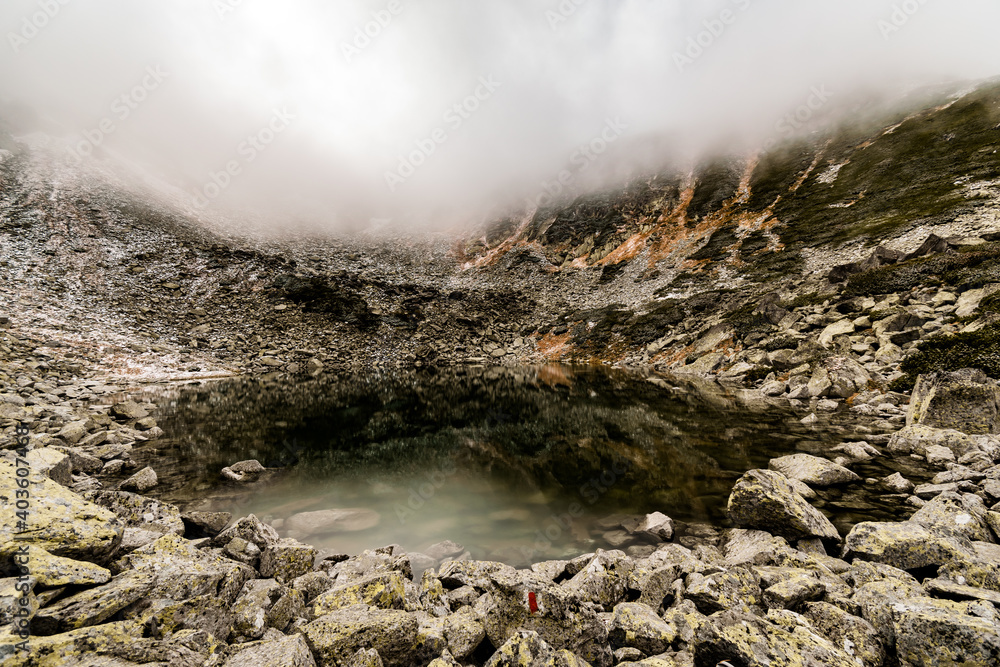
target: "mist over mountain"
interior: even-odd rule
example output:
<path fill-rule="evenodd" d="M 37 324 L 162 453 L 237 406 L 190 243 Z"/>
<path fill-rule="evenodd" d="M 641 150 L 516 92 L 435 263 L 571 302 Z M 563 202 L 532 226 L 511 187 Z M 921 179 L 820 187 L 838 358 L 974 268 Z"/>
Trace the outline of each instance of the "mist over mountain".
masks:
<path fill-rule="evenodd" d="M 298 217 L 337 231 L 375 218 L 405 224 L 458 224 L 623 182 L 628 176 L 668 166 L 683 168 L 713 153 L 741 153 L 897 102 L 926 86 L 952 85 L 1000 74 L 1000 45 L 995 38 L 1000 6 L 983 0 L 931 2 L 744 0 L 689 1 L 589 0 L 483 2 L 379 0 L 355 1 L 178 0 L 162 3 L 7 0 L 0 9 L 5 44 L 0 53 L 0 115 L 16 137 L 40 131 L 57 143 L 56 156 L 74 163 L 117 161 L 173 190 L 194 211 L 248 210 L 280 221 Z"/>

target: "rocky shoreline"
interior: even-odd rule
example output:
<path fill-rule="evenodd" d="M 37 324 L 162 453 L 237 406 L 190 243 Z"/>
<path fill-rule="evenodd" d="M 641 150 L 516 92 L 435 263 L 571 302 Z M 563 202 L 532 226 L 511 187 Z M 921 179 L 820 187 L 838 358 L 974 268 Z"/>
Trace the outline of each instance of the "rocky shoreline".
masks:
<path fill-rule="evenodd" d="M 729 499 L 731 526 L 716 540 L 687 547 L 673 541 L 667 517 L 651 515 L 624 526 L 648 539 L 645 550 L 609 550 L 520 569 L 499 563 L 468 560 L 460 546 L 445 544 L 431 556 L 386 547 L 351 556 L 320 553 L 252 516 L 182 512 L 154 498 L 156 473 L 131 461 L 131 447 L 162 435 L 148 406 L 129 401 L 120 387 L 95 380 L 73 382 L 79 366 L 70 358 L 31 362 L 30 345 L 8 333 L 2 343 L 16 361 L 3 366 L 0 416 L 7 441 L 0 461 L 5 579 L 0 581 L 1 652 L 5 665 L 430 665 L 576 665 L 713 666 L 726 659 L 731 665 L 988 665 L 1000 660 L 1000 440 L 994 435 L 1000 392 L 995 382 L 972 370 L 921 376 L 911 398 L 885 390 L 887 376 L 899 375 L 897 354 L 868 355 L 866 336 L 888 352 L 903 313 L 923 307 L 916 292 L 900 311 L 888 314 L 865 335 L 865 313 L 891 300 L 861 304 L 861 315 L 816 327 L 794 348 L 765 354 L 756 362 L 771 369 L 756 391 L 803 408 L 806 423 L 820 410 L 849 409 L 898 429 L 892 436 L 840 445 L 825 458 L 800 453 L 772 460 L 768 470 L 750 470 L 737 482 Z M 843 537 L 807 499 L 816 488 L 864 483 L 881 486 L 917 511 L 906 522 L 862 522 Z M 908 457 L 938 471 L 930 484 L 915 486 L 901 475 L 863 481 L 849 467 L 873 456 Z M 971 299 L 926 294 L 944 314 Z M 260 471 L 246 461 L 227 470 L 234 481 Z M 18 515 L 17 489 L 26 489 L 26 515 Z M 819 305 L 817 324 L 838 311 Z M 30 635 L 17 635 L 30 618 Z M 640 522 L 665 528 L 645 531 Z"/>

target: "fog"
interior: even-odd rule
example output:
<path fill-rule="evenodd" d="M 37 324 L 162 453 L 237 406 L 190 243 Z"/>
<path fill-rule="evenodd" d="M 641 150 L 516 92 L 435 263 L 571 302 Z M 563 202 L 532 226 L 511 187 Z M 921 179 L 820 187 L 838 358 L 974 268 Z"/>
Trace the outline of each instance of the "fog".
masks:
<path fill-rule="evenodd" d="M 661 0 L 369 0 L 4 0 L 0 7 L 0 116 L 17 133 L 43 132 L 66 143 L 61 158 L 85 166 L 111 160 L 166 183 L 194 213 L 246 210 L 278 220 L 310 220 L 334 230 L 376 219 L 406 225 L 475 221 L 503 210 L 608 185 L 663 164 L 687 164 L 719 151 L 741 152 L 807 131 L 872 99 L 891 100 L 929 83 L 976 80 L 1000 74 L 1000 3 L 984 0 Z"/>

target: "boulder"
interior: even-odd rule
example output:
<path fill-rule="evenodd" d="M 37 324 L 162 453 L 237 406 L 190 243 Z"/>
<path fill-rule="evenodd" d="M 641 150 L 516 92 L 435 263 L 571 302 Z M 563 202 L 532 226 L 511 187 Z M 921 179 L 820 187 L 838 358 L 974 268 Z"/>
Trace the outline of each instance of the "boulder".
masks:
<path fill-rule="evenodd" d="M 577 592 L 582 599 L 601 605 L 605 611 L 611 611 L 619 602 L 623 601 L 629 576 L 634 568 L 634 562 L 621 551 L 614 550 L 610 551 L 599 551 L 585 567 L 564 584 L 567 589 Z"/>
<path fill-rule="evenodd" d="M 238 646 L 233 654 L 223 663 L 223 667 L 315 667 L 316 663 L 303 636 L 297 634 L 285 638 L 246 643 Z"/>
<path fill-rule="evenodd" d="M 55 482 L 68 487 L 72 484 L 72 459 L 67 455 L 51 447 L 46 447 L 30 450 L 26 457 L 30 468 L 43 473 Z"/>
<path fill-rule="evenodd" d="M 1000 629 L 995 618 L 981 618 L 971 614 L 968 604 L 928 598 L 916 598 L 895 604 L 892 608 L 892 621 L 896 638 L 896 651 L 902 666 L 909 667 L 935 667 L 939 665 L 1000 665 Z"/>
<path fill-rule="evenodd" d="M 148 416 L 148 412 L 137 403 L 133 401 L 126 401 L 113 405 L 110 410 L 110 415 L 118 421 L 125 421 L 141 419 Z"/>
<path fill-rule="evenodd" d="M 970 551 L 968 543 L 934 533 L 919 523 L 909 522 L 862 522 L 852 528 L 845 540 L 845 555 L 894 566 L 906 570 L 918 569 L 933 566 L 942 566 L 954 559 L 969 555 Z"/>
<path fill-rule="evenodd" d="M 659 512 L 653 512 L 645 516 L 632 532 L 635 535 L 646 539 L 653 542 L 670 541 L 674 532 L 673 520 L 669 517 Z"/>
<path fill-rule="evenodd" d="M 861 481 L 860 477 L 848 469 L 822 458 L 806 454 L 795 454 L 772 459 L 769 463 L 769 469 L 782 473 L 785 477 L 801 481 L 812 486 L 824 487 Z"/>
<path fill-rule="evenodd" d="M 32 631 L 37 634 L 50 635 L 103 623 L 122 610 L 145 598 L 153 588 L 156 582 L 156 575 L 149 571 L 133 571 L 120 574 L 104 585 L 77 593 L 39 610 L 32 622 Z"/>
<path fill-rule="evenodd" d="M 158 479 L 156 473 L 152 468 L 147 466 L 119 484 L 121 490 L 138 492 L 142 493 L 154 487 L 158 484 Z"/>
<path fill-rule="evenodd" d="M 647 655 L 656 655 L 667 651 L 678 637 L 677 628 L 661 619 L 653 608 L 641 603 L 621 603 L 615 607 L 609 629 L 609 639 L 613 648 L 632 647 L 638 649 Z"/>
<path fill-rule="evenodd" d="M 260 639 L 269 627 L 283 632 L 294 618 L 301 615 L 303 607 L 303 599 L 300 592 L 289 588 L 272 579 L 253 579 L 245 583 L 231 608 L 233 616 L 233 633 L 238 639 L 243 641 Z"/>
<path fill-rule="evenodd" d="M 906 417 L 907 425 L 917 424 L 944 429 L 952 429 L 968 434 L 992 434 L 1000 431 L 1000 384 L 986 376 L 983 371 L 976 369 L 965 369 L 953 372 L 942 372 L 919 376 L 913 391 Z"/>
<path fill-rule="evenodd" d="M 360 604 L 336 610 L 306 625 L 303 629 L 306 641 L 319 664 L 334 666 L 346 665 L 354 654 L 361 649 L 375 649 L 386 667 L 408 667 L 412 662 L 412 657 L 417 645 L 418 622 L 416 617 L 403 611 L 376 609 Z"/>
<path fill-rule="evenodd" d="M 816 631 L 836 646 L 842 647 L 844 651 L 858 659 L 866 667 L 879 667 L 884 663 L 886 655 L 881 636 L 872 624 L 860 617 L 852 615 L 835 605 L 827 602 L 808 602 L 803 605 L 802 613 Z"/>
<path fill-rule="evenodd" d="M 762 530 L 793 540 L 814 537 L 839 542 L 840 536 L 833 524 L 818 510 L 810 505 L 792 489 L 784 475 L 773 471 L 751 470 L 738 480 L 728 500 L 727 509 L 730 518 L 737 527 Z"/>
<path fill-rule="evenodd" d="M 261 554 L 259 571 L 262 577 L 269 578 L 274 578 L 283 583 L 289 582 L 311 571 L 313 567 L 317 553 L 315 548 L 291 539 L 285 538 L 272 545 L 266 547 Z"/>
<path fill-rule="evenodd" d="M 96 563 L 105 563 L 121 543 L 124 527 L 112 512 L 86 500 L 36 470 L 30 470 L 28 477 L 18 477 L 13 462 L 0 458 L 0 544 L 14 544 L 16 538 L 19 545 L 35 545 L 54 555 Z M 31 512 L 26 525 L 16 517 L 16 490 L 20 488 L 17 480 L 28 480 L 31 496 Z"/>
<path fill-rule="evenodd" d="M 993 542 L 994 538 L 987 522 L 987 509 L 981 498 L 975 495 L 946 492 L 934 497 L 911 517 L 910 521 L 924 526 L 932 530 L 960 536 L 972 541 Z"/>
<path fill-rule="evenodd" d="M 455 659 L 466 664 L 486 637 L 485 628 L 482 621 L 472 608 L 464 607 L 444 618 L 444 630 L 448 648 Z"/>
<path fill-rule="evenodd" d="M 182 513 L 181 518 L 184 524 L 186 536 L 190 538 L 214 537 L 227 527 L 233 516 L 228 512 L 194 512 Z"/>
<path fill-rule="evenodd" d="M 359 604 L 363 604 L 382 609 L 404 609 L 406 600 L 405 581 L 401 573 L 395 571 L 372 574 L 346 584 L 336 586 L 316 597 L 313 603 L 314 615 L 318 617 L 335 610 Z"/>
<path fill-rule="evenodd" d="M 803 602 L 821 599 L 826 593 L 826 587 L 815 572 L 807 571 L 794 574 L 770 586 L 763 591 L 763 600 L 766 606 L 771 609 L 783 609 L 796 610 Z"/>
<path fill-rule="evenodd" d="M 807 623 L 788 628 L 756 616 L 729 611 L 713 615 L 698 629 L 694 644 L 694 659 L 696 667 L 712 667 L 727 660 L 733 665 L 780 667 L 859 667 L 853 657 L 808 627 Z"/>
<path fill-rule="evenodd" d="M 254 578 L 256 573 L 253 569 L 209 550 L 199 550 L 189 541 L 170 533 L 112 563 L 111 568 L 115 574 L 132 570 L 153 574 L 155 585 L 150 596 L 182 600 L 210 593 L 230 602 L 234 600 L 247 580 Z"/>
<path fill-rule="evenodd" d="M 494 646 L 501 646 L 520 630 L 533 631 L 555 648 L 571 651 L 596 667 L 609 667 L 612 659 L 607 639 L 608 628 L 598 614 L 602 607 L 587 599 L 597 592 L 606 594 L 619 588 L 617 583 L 591 588 L 589 584 L 582 586 L 556 585 L 533 573 L 504 568 L 490 573 L 490 591 L 477 602 L 476 608 L 483 619 L 487 636 Z M 608 563 L 599 563 L 592 571 L 592 576 L 608 569 Z M 537 611 L 531 611 L 529 593 L 535 596 Z M 624 580 L 621 589 L 624 597 Z M 583 581 L 594 581 L 589 577 Z"/>
<path fill-rule="evenodd" d="M 719 572 L 706 576 L 696 573 L 689 575 L 686 582 L 686 597 L 694 602 L 700 612 L 706 615 L 725 610 L 738 610 L 749 614 L 764 604 L 758 578 L 750 568 L 739 566 L 723 572 Z"/>
<path fill-rule="evenodd" d="M 242 518 L 221 532 L 212 540 L 212 544 L 218 546 L 227 545 L 233 538 L 238 537 L 254 545 L 262 551 L 270 546 L 278 543 L 280 537 L 274 528 L 258 519 L 255 515 L 251 514 Z"/>
<path fill-rule="evenodd" d="M 286 520 L 284 527 L 289 537 L 300 539 L 313 535 L 363 531 L 377 526 L 381 519 L 377 512 L 367 509 L 333 509 L 304 512 L 293 515 Z"/>
<path fill-rule="evenodd" d="M 28 570 L 40 586 L 48 588 L 71 585 L 76 586 L 89 586 L 107 583 L 111 578 L 110 571 L 100 566 L 94 564 L 56 556 L 37 546 L 29 545 L 26 553 Z"/>
<path fill-rule="evenodd" d="M 921 456 L 926 456 L 927 448 L 931 446 L 940 446 L 949 448 L 958 458 L 970 452 L 980 451 L 980 441 L 973 436 L 951 429 L 940 429 L 929 426 L 917 424 L 913 424 L 905 427 L 892 435 L 887 445 L 889 453 L 898 454 L 917 454 Z"/>
<path fill-rule="evenodd" d="M 4 630 L 0 630 L 0 662 L 6 667 L 35 667 L 39 665 L 57 665 L 105 667 L 129 667 L 140 664 L 161 667 L 200 667 L 208 663 L 210 658 L 218 649 L 218 644 L 208 633 L 201 631 L 185 631 L 162 640 L 144 637 L 143 628 L 138 622 L 129 620 L 84 627 L 52 636 L 33 635 L 29 641 L 30 653 L 13 653 L 16 640 Z"/>
<path fill-rule="evenodd" d="M 821 333 L 818 340 L 819 344 L 825 348 L 829 348 L 835 337 L 842 335 L 854 334 L 855 326 L 852 320 L 848 319 L 844 319 L 827 326 Z"/>
<path fill-rule="evenodd" d="M 184 525 L 178 508 L 168 503 L 124 491 L 100 490 L 86 493 L 85 498 L 112 511 L 125 526 L 121 548 L 125 551 L 130 551 L 154 541 L 163 535 L 169 533 L 184 535 Z"/>

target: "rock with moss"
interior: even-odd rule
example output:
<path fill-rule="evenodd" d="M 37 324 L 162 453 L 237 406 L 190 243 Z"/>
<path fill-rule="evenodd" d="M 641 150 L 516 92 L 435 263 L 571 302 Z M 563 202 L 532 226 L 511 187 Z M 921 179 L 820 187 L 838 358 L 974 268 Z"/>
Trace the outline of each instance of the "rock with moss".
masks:
<path fill-rule="evenodd" d="M 788 539 L 817 538 L 839 542 L 840 536 L 833 524 L 818 510 L 810 505 L 792 489 L 784 475 L 774 471 L 751 470 L 738 480 L 728 500 L 727 509 L 730 518 L 737 527 L 762 530 Z"/>
<path fill-rule="evenodd" d="M 738 566 L 723 572 L 717 572 L 706 576 L 695 572 L 687 576 L 685 590 L 685 596 L 694 602 L 699 611 L 707 615 L 723 610 L 732 609 L 750 613 L 757 611 L 763 604 L 763 600 L 758 577 L 750 568 Z"/>
<path fill-rule="evenodd" d="M 29 545 L 26 552 L 27 564 L 27 570 L 37 581 L 40 586 L 51 588 L 70 585 L 75 586 L 90 586 L 107 583 L 111 578 L 111 572 L 105 568 L 91 563 L 55 556 L 40 547 Z"/>
<path fill-rule="evenodd" d="M 178 508 L 171 504 L 125 491 L 99 490 L 84 494 L 87 499 L 114 512 L 125 526 L 121 550 L 130 551 L 150 543 L 167 533 L 183 536 L 185 528 Z"/>
<path fill-rule="evenodd" d="M 845 540 L 845 556 L 878 562 L 909 570 L 944 565 L 954 559 L 968 557 L 972 552 L 971 543 L 958 537 L 941 535 L 916 522 L 863 522 L 854 526 Z"/>
<path fill-rule="evenodd" d="M 458 660 L 464 663 L 470 660 L 475 650 L 480 646 L 486 635 L 482 620 L 471 607 L 464 607 L 446 617 L 443 622 L 446 642 L 450 653 Z"/>
<path fill-rule="evenodd" d="M 3 654 L 15 647 L 10 638 L 0 633 L 0 662 L 6 667 L 35 667 L 53 665 L 103 665 L 126 666 L 134 664 L 151 664 L 175 667 L 202 667 L 222 648 L 210 634 L 197 630 L 184 630 L 164 640 L 142 637 L 142 627 L 131 621 L 121 621 L 83 628 L 51 636 L 32 636 L 27 653 Z"/>
<path fill-rule="evenodd" d="M 232 605 L 210 593 L 182 601 L 176 601 L 162 598 L 153 600 L 148 604 L 125 609 L 121 615 L 127 619 L 136 619 L 144 626 L 144 636 L 160 639 L 165 638 L 182 630 L 201 630 L 210 634 L 220 642 L 227 642 L 232 631 L 233 617 Z"/>
<path fill-rule="evenodd" d="M 564 584 L 565 588 L 577 593 L 582 600 L 590 601 L 602 606 L 605 611 L 611 611 L 624 598 L 629 576 L 636 565 L 624 552 L 613 550 L 611 551 L 600 551 L 588 561 L 585 567 Z"/>
<path fill-rule="evenodd" d="M 318 551 L 312 546 L 303 544 L 293 539 L 285 538 L 263 550 L 260 559 L 260 573 L 262 577 L 274 578 L 282 582 L 289 582 L 311 571 Z"/>
<path fill-rule="evenodd" d="M 768 468 L 781 473 L 788 478 L 801 481 L 812 486 L 824 487 L 861 481 L 860 477 L 851 471 L 826 459 L 806 454 L 794 454 L 773 459 L 769 463 Z"/>
<path fill-rule="evenodd" d="M 901 665 L 909 667 L 935 667 L 939 665 L 1000 665 L 1000 627 L 997 611 L 991 604 L 988 612 L 974 612 L 970 604 L 930 598 L 915 598 L 898 603 L 892 606 L 892 621 L 896 638 L 896 651 Z"/>
<path fill-rule="evenodd" d="M 318 618 L 304 627 L 303 632 L 317 663 L 322 667 L 339 667 L 346 664 L 359 649 L 375 649 L 386 667 L 405 667 L 411 664 L 413 653 L 417 645 L 418 622 L 415 616 L 403 611 L 378 609 L 359 604 L 336 610 Z"/>
<path fill-rule="evenodd" d="M 892 435 L 887 446 L 889 452 L 895 454 L 915 454 L 926 457 L 927 448 L 933 446 L 945 447 L 953 452 L 957 458 L 971 452 L 981 451 L 981 440 L 973 436 L 951 429 L 940 429 L 925 425 L 913 424 L 905 427 Z"/>
<path fill-rule="evenodd" d="M 252 642 L 240 645 L 227 660 L 223 663 L 223 667 L 316 667 L 315 661 L 303 636 L 297 634 L 285 638 Z"/>
<path fill-rule="evenodd" d="M 281 584 L 273 579 L 254 579 L 246 582 L 232 606 L 234 635 L 242 641 L 260 639 L 267 628 L 272 628 L 283 632 L 296 617 L 301 616 L 304 605 L 301 593 Z"/>
<path fill-rule="evenodd" d="M 660 618 L 654 609 L 642 603 L 621 603 L 615 607 L 609 628 L 609 640 L 613 648 L 631 647 L 638 649 L 647 655 L 654 655 L 667 651 L 678 638 L 677 628 Z"/>
<path fill-rule="evenodd" d="M 13 462 L 0 458 L 0 544 L 13 544 L 16 538 L 19 545 L 36 545 L 54 555 L 101 564 L 107 561 L 121 543 L 124 527 L 112 512 L 86 500 L 39 472 L 31 469 L 27 477 L 18 477 Z M 16 517 L 15 491 L 21 488 L 20 482 L 27 484 L 31 492 L 31 512 L 26 522 Z"/>
<path fill-rule="evenodd" d="M 68 488 L 72 483 L 72 458 L 52 447 L 43 447 L 28 451 L 26 458 L 30 468 L 44 474 L 54 481 Z"/>
<path fill-rule="evenodd" d="M 118 575 L 106 584 L 71 595 L 40 609 L 33 620 L 32 627 L 35 632 L 41 634 L 55 634 L 103 623 L 119 612 L 146 598 L 156 583 L 156 575 L 150 571 L 139 572 L 133 571 Z"/>
<path fill-rule="evenodd" d="M 150 596 L 183 600 L 212 592 L 230 603 L 237 597 L 245 582 L 255 577 L 255 571 L 246 565 L 236 562 L 210 550 L 199 550 L 191 542 L 172 534 L 168 534 L 151 543 L 134 551 L 111 564 L 112 571 L 118 573 L 133 570 L 152 574 L 156 582 Z"/>
<path fill-rule="evenodd" d="M 994 537 L 987 521 L 987 509 L 981 498 L 972 494 L 960 494 L 952 492 L 945 492 L 933 498 L 909 519 L 932 530 L 960 536 L 972 541 L 993 542 Z"/>
<path fill-rule="evenodd" d="M 757 616 L 730 611 L 724 611 L 710 616 L 707 623 L 700 628 L 694 642 L 694 657 L 696 667 L 712 667 L 727 660 L 733 664 L 775 667 L 859 667 L 853 657 L 831 642 L 808 628 L 808 624 L 804 623 L 793 628 L 786 627 Z"/>
<path fill-rule="evenodd" d="M 843 649 L 845 653 L 856 658 L 866 667 L 879 667 L 885 662 L 886 652 L 880 635 L 873 625 L 859 616 L 853 615 L 833 604 L 823 601 L 804 603 L 801 613 L 819 633 L 835 645 Z"/>
<path fill-rule="evenodd" d="M 520 630 L 535 631 L 555 648 L 568 650 L 598 667 L 609 667 L 612 658 L 607 639 L 608 629 L 599 614 L 604 608 L 589 598 L 590 593 L 579 587 L 570 587 L 568 582 L 557 585 L 533 573 L 504 568 L 491 572 L 489 592 L 477 601 L 476 610 L 482 618 L 488 638 L 494 646 L 500 646 Z M 598 589 L 606 592 L 615 588 L 617 583 Z M 530 602 L 530 593 L 535 597 L 534 611 Z"/>
<path fill-rule="evenodd" d="M 313 611 L 316 616 L 321 616 L 334 610 L 359 604 L 363 604 L 383 609 L 404 609 L 406 600 L 405 581 L 401 573 L 394 571 L 373 574 L 343 585 L 336 586 L 316 597 L 313 602 Z"/>
<path fill-rule="evenodd" d="M 992 434 L 1000 431 L 1000 385 L 979 369 L 966 368 L 958 371 L 934 373 L 919 376 L 913 391 L 906 418 L 907 425 L 920 424 L 937 428 L 952 429 L 969 434 Z"/>

